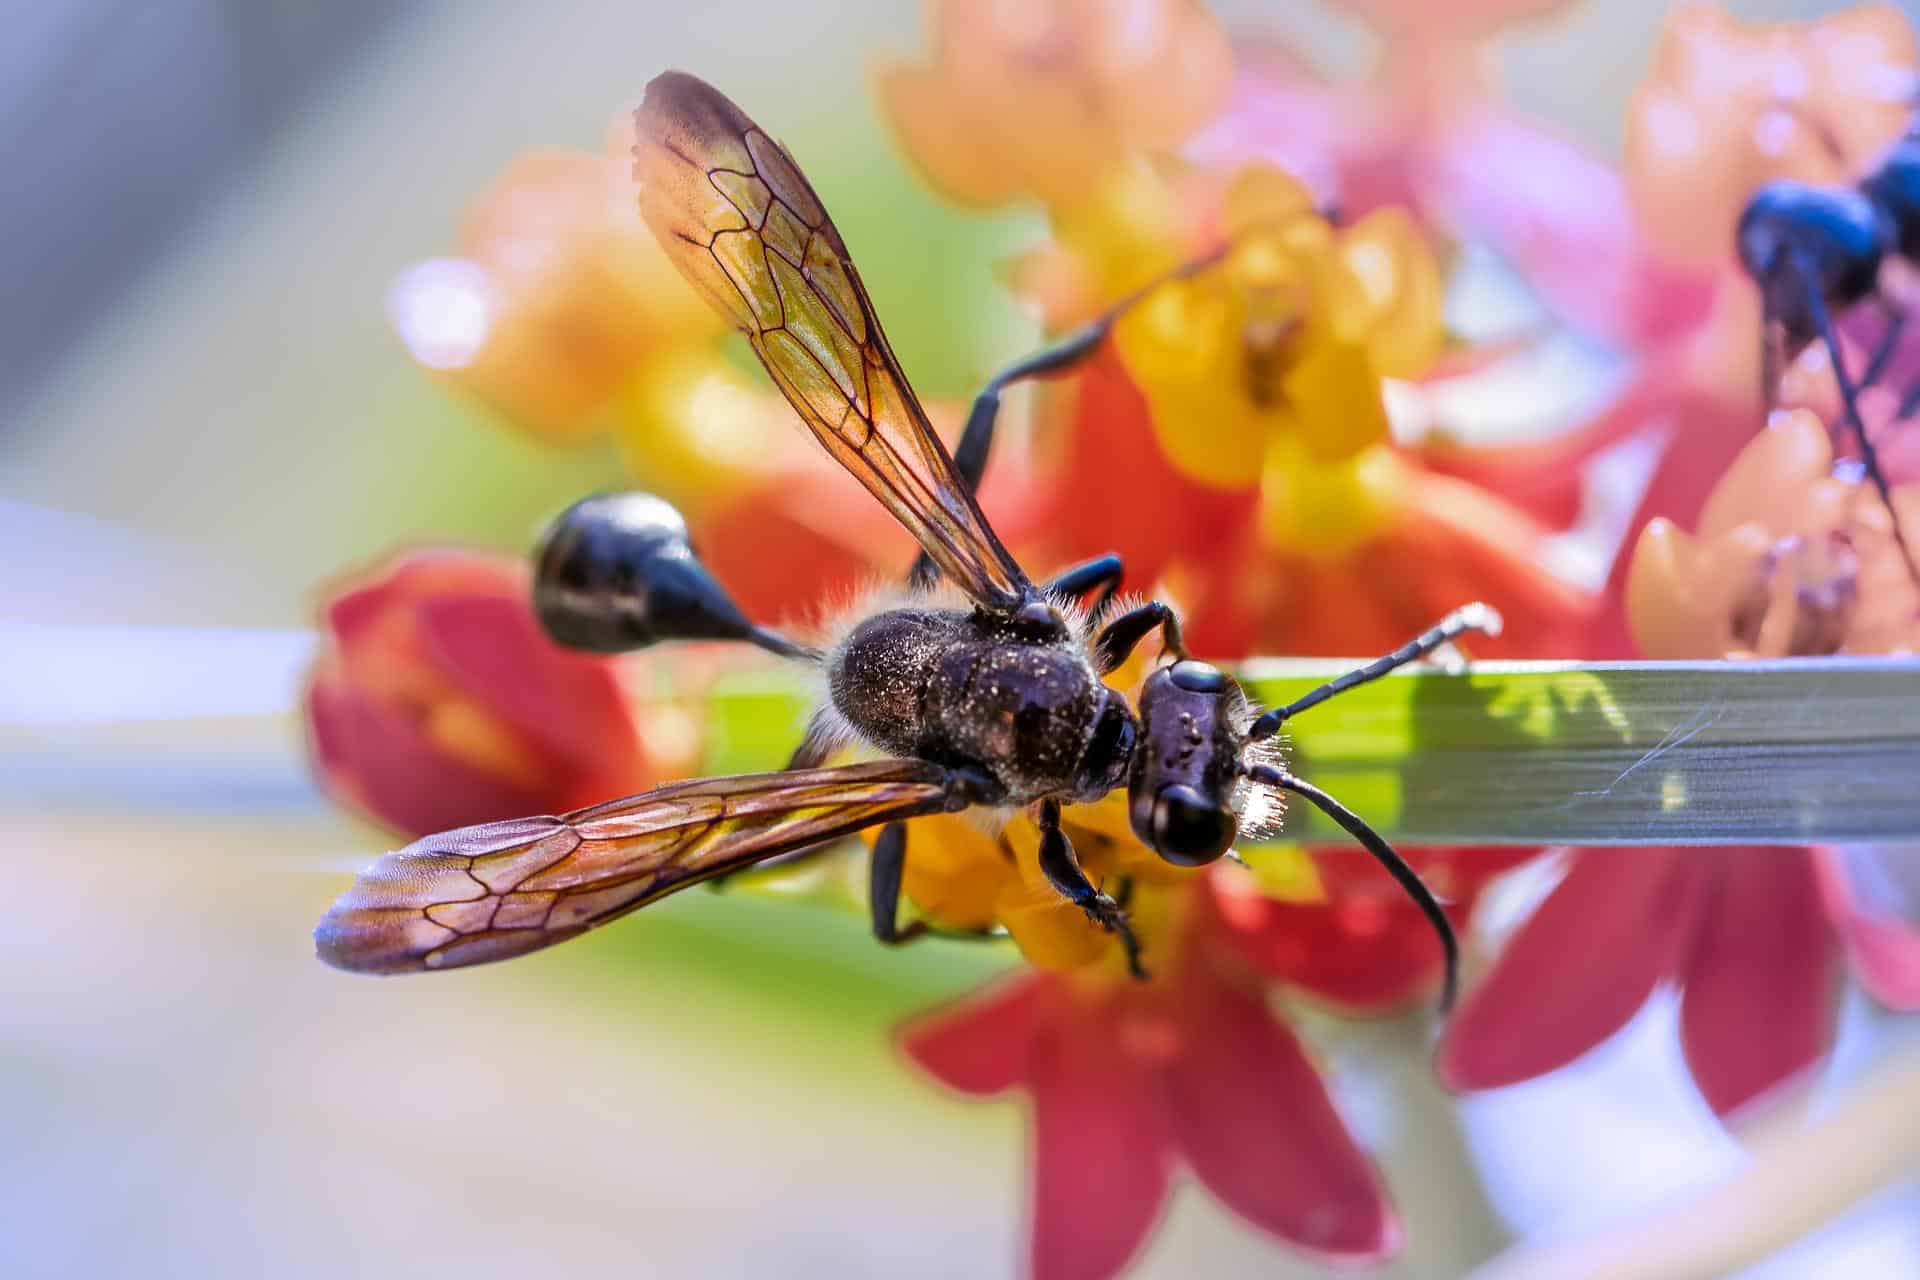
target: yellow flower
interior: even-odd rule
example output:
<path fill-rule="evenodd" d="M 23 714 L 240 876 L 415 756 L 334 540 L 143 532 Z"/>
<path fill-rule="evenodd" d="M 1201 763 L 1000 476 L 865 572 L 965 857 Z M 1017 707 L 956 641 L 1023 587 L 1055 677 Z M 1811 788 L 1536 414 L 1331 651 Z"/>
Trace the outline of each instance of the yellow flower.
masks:
<path fill-rule="evenodd" d="M 1440 264 L 1411 218 L 1397 209 L 1379 209 L 1349 228 L 1329 223 L 1305 187 L 1271 166 L 1252 166 L 1238 173 L 1225 192 L 1219 222 L 1227 247 L 1218 263 L 1160 287 L 1116 326 L 1115 340 L 1120 356 L 1147 399 L 1160 447 L 1179 470 L 1215 488 L 1241 490 L 1264 484 L 1287 499 L 1271 506 L 1268 534 L 1279 545 L 1311 553 L 1342 554 L 1379 530 L 1395 509 L 1403 481 L 1391 455 L 1382 379 L 1416 377 L 1431 364 L 1444 342 Z M 1111 209 L 1103 237 L 1091 234 L 1101 218 L 1062 229 L 1079 255 L 1096 261 L 1127 241 L 1110 224 L 1135 225 L 1127 211 Z M 1166 245 L 1160 260 L 1182 256 L 1178 245 Z M 1293 499 L 1313 494 L 1311 511 Z M 1106 284 L 1097 264 L 1088 274 Z"/>
<path fill-rule="evenodd" d="M 971 815 L 935 815 L 910 821 L 902 887 L 906 897 L 937 926 L 961 931 L 1003 926 L 1033 965 L 1058 972 L 1101 963 L 1120 964 L 1116 940 L 1058 892 L 1038 867 L 1039 831 L 1025 813 L 1014 815 L 996 834 Z M 1136 897 L 1151 887 L 1183 885 L 1196 872 L 1167 863 L 1136 840 L 1127 824 L 1125 792 L 1120 791 L 1095 804 L 1065 809 L 1063 826 L 1089 879 L 1112 894 L 1123 878 L 1131 883 Z M 1151 948 L 1152 938 L 1143 934 L 1143 943 Z M 864 836 L 870 845 L 877 832 Z"/>

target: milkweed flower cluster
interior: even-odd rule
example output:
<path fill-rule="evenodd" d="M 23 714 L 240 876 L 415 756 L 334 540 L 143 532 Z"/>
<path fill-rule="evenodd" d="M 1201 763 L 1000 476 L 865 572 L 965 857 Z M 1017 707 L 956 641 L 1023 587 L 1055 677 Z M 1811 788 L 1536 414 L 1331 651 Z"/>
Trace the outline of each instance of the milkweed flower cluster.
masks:
<path fill-rule="evenodd" d="M 1889 9 L 1859 9 L 1810 25 L 1748 29 L 1707 8 L 1677 10 L 1629 114 L 1625 173 L 1502 105 L 1487 88 L 1487 40 L 1509 23 L 1552 15 L 1565 0 L 1485 0 L 1450 7 L 1349 0 L 1383 38 L 1373 75 L 1335 84 L 1275 46 L 1229 41 L 1219 20 L 1191 0 L 936 1 L 927 54 L 877 64 L 878 106 L 915 170 L 956 203 L 1037 205 L 1049 234 L 1008 266 L 1009 284 L 1058 335 L 1123 306 L 1106 342 L 1035 403 L 1028 470 L 989 469 L 981 503 L 1030 567 L 1120 552 L 1133 584 L 1186 607 L 1188 644 L 1203 658 L 1383 653 L 1469 598 L 1494 603 L 1508 626 L 1474 652 L 1523 658 L 1911 652 L 1917 606 L 1876 497 L 1834 464 L 1839 412 L 1810 351 L 1782 393 L 1800 408 L 1759 435 L 1754 292 L 1732 258 L 1733 222 L 1763 177 L 1842 178 L 1904 123 L 1881 88 L 1916 65 L 1912 33 Z M 913 1021 L 900 1040 L 910 1060 L 962 1094 L 1025 1094 L 1033 1115 L 1031 1271 L 1042 1280 L 1113 1275 L 1149 1235 L 1177 1169 L 1276 1238 L 1324 1260 L 1377 1262 L 1403 1243 L 1392 1202 L 1282 1010 L 1289 996 L 1359 1016 L 1406 1009 L 1437 989 L 1442 952 L 1387 872 L 1351 848 L 1272 846 L 1240 866 L 1174 867 L 1138 843 L 1116 797 L 1064 811 L 1074 849 L 1095 883 L 1124 886 L 1154 980 L 1128 979 L 1119 943 L 1045 881 L 1027 817 L 991 831 L 962 814 L 911 819 L 903 892 L 922 918 L 948 931 L 1005 930 L 1030 967 L 985 993 Z M 477 202 L 452 254 L 409 271 L 393 295 L 394 322 L 418 362 L 519 428 L 559 445 L 612 434 L 634 479 L 683 506 L 705 559 L 755 619 L 795 618 L 851 583 L 899 574 L 913 546 L 878 506 L 816 456 L 778 395 L 726 357 L 718 318 L 684 288 L 638 218 L 623 135 L 602 152 L 539 152 L 517 161 Z M 1686 1059 L 1719 1113 L 1744 1113 L 1806 1074 L 1827 1052 L 1839 959 L 1889 1005 L 1920 1005 L 1920 943 L 1908 925 L 1862 898 L 1833 850 L 1571 852 L 1562 884 L 1518 931 L 1446 1031 L 1437 1066 L 1461 1090 L 1503 1085 L 1563 1066 L 1620 1027 L 1658 983 L 1681 986 Z M 334 599 L 309 703 L 317 763 L 336 794 L 407 834 L 596 801 L 691 773 L 701 755 L 699 725 L 636 664 L 561 653 L 538 633 L 519 570 L 470 552 L 411 557 Z M 1471 245 L 1492 246 L 1547 303 L 1551 326 L 1609 345 L 1629 369 L 1622 391 L 1588 415 L 1542 420 L 1526 442 L 1482 446 L 1446 418 L 1553 335 L 1463 335 L 1446 303 Z M 1619 444 L 1663 445 L 1601 590 L 1557 573 L 1552 549 L 1578 530 L 1590 462 Z M 1488 884 L 1539 849 L 1403 849 L 1464 929 Z M 1920 448 L 1899 452 L 1898 399 L 1875 387 L 1869 428 L 1888 443 L 1906 528 L 1920 528 Z M 707 650 L 644 659 L 676 670 L 682 694 L 732 660 Z M 1888 362 L 1920 380 L 1920 336 Z M 1841 318 L 1861 350 L 1878 339 L 1856 316 Z M 928 406 L 949 439 L 958 414 Z"/>

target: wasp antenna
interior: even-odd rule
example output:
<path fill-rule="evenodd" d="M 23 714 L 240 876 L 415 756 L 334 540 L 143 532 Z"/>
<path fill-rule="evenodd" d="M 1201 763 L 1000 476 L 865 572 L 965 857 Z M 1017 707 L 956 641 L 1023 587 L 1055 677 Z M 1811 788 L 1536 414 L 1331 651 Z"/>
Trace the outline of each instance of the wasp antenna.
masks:
<path fill-rule="evenodd" d="M 1399 853 L 1363 820 L 1329 794 L 1294 775 L 1270 765 L 1243 763 L 1238 771 L 1250 781 L 1297 794 L 1309 801 L 1345 830 L 1387 870 L 1426 917 L 1440 940 L 1445 959 L 1440 1010 L 1443 1014 L 1452 1008 L 1458 989 L 1459 951 L 1457 935 L 1438 898 Z"/>
<path fill-rule="evenodd" d="M 783 657 L 818 660 L 817 651 L 750 621 L 693 551 L 684 518 L 669 502 L 648 493 L 630 492 L 592 496 L 572 505 L 551 524 L 538 549 L 533 597 L 536 614 L 550 637 L 564 646 L 600 653 L 631 652 L 667 640 L 732 640 L 746 642 Z"/>
<path fill-rule="evenodd" d="M 1272 737 L 1289 718 L 1347 690 L 1379 678 L 1400 667 L 1420 659 L 1469 631 L 1497 637 L 1505 625 L 1499 612 L 1485 602 L 1472 602 L 1455 610 L 1430 629 L 1393 652 L 1324 684 L 1286 706 L 1271 710 L 1258 717 L 1248 729 L 1249 741 L 1259 741 Z"/>

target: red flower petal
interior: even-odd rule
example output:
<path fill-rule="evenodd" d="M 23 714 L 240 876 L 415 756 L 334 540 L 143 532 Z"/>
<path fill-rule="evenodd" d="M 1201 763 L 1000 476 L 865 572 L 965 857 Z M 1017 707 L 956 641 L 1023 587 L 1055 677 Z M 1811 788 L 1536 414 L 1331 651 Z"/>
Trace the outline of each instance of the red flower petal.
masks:
<path fill-rule="evenodd" d="M 1891 918 L 1855 913 L 1838 923 L 1853 969 L 1863 989 L 1881 1004 L 1900 1012 L 1920 1012 L 1920 930 L 1909 923 Z"/>
<path fill-rule="evenodd" d="M 1043 974 L 1031 974 L 1004 981 L 954 1005 L 917 1017 L 898 1031 L 899 1047 L 912 1061 L 949 1087 L 978 1097 L 999 1093 L 1020 1082 L 1026 1074 L 1037 1008 L 1043 991 L 1054 979 Z"/>
<path fill-rule="evenodd" d="M 1034 1038 L 1029 1074 L 1034 1109 L 1031 1271 L 1034 1280 L 1104 1280 L 1120 1272 L 1151 1231 L 1167 1192 L 1174 1161 L 1172 1140 L 1148 1069 L 1116 1043 L 1112 1026 L 1113 1004 L 1066 1009 Z"/>
<path fill-rule="evenodd" d="M 1815 866 L 1827 910 L 1846 948 L 1855 975 L 1864 990 L 1883 1005 L 1902 1012 L 1920 1012 L 1920 925 L 1893 915 L 1866 910 L 1859 903 L 1835 850 L 1817 850 Z"/>
<path fill-rule="evenodd" d="M 1384 869 L 1363 851 L 1342 846 L 1309 849 L 1329 900 L 1317 903 L 1289 903 L 1265 898 L 1247 882 L 1219 874 L 1208 879 L 1216 894 L 1233 896 L 1232 925 L 1226 936 L 1235 948 L 1263 972 L 1295 984 L 1320 999 L 1360 1013 L 1398 1008 L 1437 989 L 1444 959 L 1440 943 L 1426 917 Z M 1457 928 L 1464 925 L 1488 880 L 1540 854 L 1532 848 L 1406 848 L 1399 851 L 1441 897 Z"/>
<path fill-rule="evenodd" d="M 1686 856 L 1708 864 L 1709 888 L 1698 901 L 1699 927 L 1692 954 L 1685 964 L 1681 1016 L 1681 1041 L 1694 1078 L 1714 1112 L 1726 1117 L 1795 1082 L 1820 1064 L 1830 1043 L 1836 1006 L 1837 955 L 1817 887 L 1811 853 L 1807 849 L 1741 848 L 1690 851 Z"/>
<path fill-rule="evenodd" d="M 1377 1175 L 1334 1108 L 1323 1083 L 1290 1031 L 1270 1014 L 1257 985 L 1239 986 L 1223 979 L 1206 960 L 1196 957 L 1182 986 L 1182 1053 L 1162 1074 L 1161 1082 L 1180 1149 L 1202 1182 L 1230 1209 L 1289 1242 L 1342 1263 L 1380 1260 L 1398 1251 L 1403 1236 Z"/>
<path fill-rule="evenodd" d="M 1404 913 L 1385 897 L 1367 892 L 1320 904 L 1272 902 L 1258 934 L 1243 935 L 1239 945 L 1259 968 L 1340 1007 L 1357 1012 L 1375 1012 L 1399 1007 L 1430 988 L 1440 972 L 1442 953 L 1430 926 L 1410 908 Z"/>
<path fill-rule="evenodd" d="M 327 601 L 323 620 L 342 650 L 351 652 L 377 621 L 415 599 L 458 594 L 473 594 L 524 597 L 528 589 L 524 573 L 514 560 L 461 549 L 426 549 L 406 552 L 375 579 L 360 582 Z"/>
<path fill-rule="evenodd" d="M 613 665 L 601 658 L 570 652 L 553 643 L 541 630 L 525 598 L 469 595 L 423 599 L 418 605 L 421 630 L 430 657 L 440 669 L 546 753 L 565 763 L 579 794 L 564 801 L 569 807 L 597 803 L 646 786 L 641 750 Z"/>
<path fill-rule="evenodd" d="M 308 689 L 307 708 L 315 759 L 329 783 L 380 820 L 413 837 L 465 825 L 528 815 L 543 810 L 542 796 L 451 758 L 429 741 L 416 722 L 402 712 L 371 700 L 323 669 Z"/>
<path fill-rule="evenodd" d="M 1568 1064 L 1624 1025 L 1662 977 L 1672 974 L 1682 958 L 1695 921 L 1695 885 L 1688 853 L 1664 849 L 1576 850 L 1569 874 L 1517 931 L 1491 971 L 1450 1020 L 1436 1053 L 1436 1068 L 1447 1087 L 1462 1090 L 1494 1088 L 1529 1079 Z"/>

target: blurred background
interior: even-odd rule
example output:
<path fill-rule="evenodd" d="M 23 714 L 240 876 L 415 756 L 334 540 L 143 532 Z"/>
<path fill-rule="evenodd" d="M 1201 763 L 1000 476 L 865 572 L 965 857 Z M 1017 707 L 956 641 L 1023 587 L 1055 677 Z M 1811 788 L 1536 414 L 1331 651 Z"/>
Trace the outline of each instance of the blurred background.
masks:
<path fill-rule="evenodd" d="M 621 927 L 521 963 L 415 983 L 349 979 L 314 962 L 308 931 L 349 874 L 388 841 L 329 807 L 308 780 L 295 704 L 317 586 L 399 544 L 452 539 L 519 552 L 549 512 L 621 474 L 609 447 L 559 456 L 501 429 L 421 375 L 393 336 L 384 306 L 395 274 L 447 245 L 462 208 L 517 152 L 538 145 L 598 146 L 608 121 L 663 67 L 695 70 L 776 127 L 830 201 L 899 352 L 925 395 L 961 397 L 1038 332 L 995 282 L 994 265 L 1036 232 L 1027 214 L 968 215 L 940 202 L 908 171 L 877 117 L 865 74 L 871 54 L 920 48 L 921 11 L 908 1 L 521 4 L 72 1 L 9 5 L 0 61 L 0 170 L 11 176 L 0 260 L 0 858 L 0 1273 L 10 1275 L 506 1275 L 610 1267 L 632 1275 L 1000 1275 L 1018 1254 L 1024 1158 L 1016 1106 L 962 1107 L 897 1068 L 888 1035 L 903 1013 L 963 990 L 1002 961 L 960 948 L 881 952 L 852 921 L 760 903 L 686 894 Z M 1382 1163 L 1416 1246 L 1386 1276 L 1457 1276 L 1516 1237 L 1603 1221 L 1724 1173 L 1739 1151 L 1647 1056 L 1608 1046 L 1586 1116 L 1568 1118 L 1549 1079 L 1477 1100 L 1458 1118 L 1426 1073 L 1421 1026 L 1386 1021 L 1327 1043 L 1343 1108 Z M 1499 65 L 1512 100 L 1610 151 L 1666 6 L 1612 0 L 1505 39 Z M 1198 1195 L 1180 1195 L 1140 1274 L 1306 1274 L 1311 1270 Z M 1920 1274 L 1920 1216 L 1910 1193 L 1880 1200 L 1775 1268 L 1781 1274 Z M 1337 69 L 1366 56 L 1365 32 L 1316 4 L 1220 2 L 1236 28 L 1272 31 Z M 1496 1147 L 1614 1142 L 1614 1179 L 1503 1188 Z M 1749 18 L 1815 14 L 1838 6 L 1780 1 L 1729 6 Z M 1855 1008 L 1842 1033 L 1876 1045 L 1895 1032 Z M 1489 1160 L 1491 1198 L 1462 1173 L 1474 1153 Z"/>

